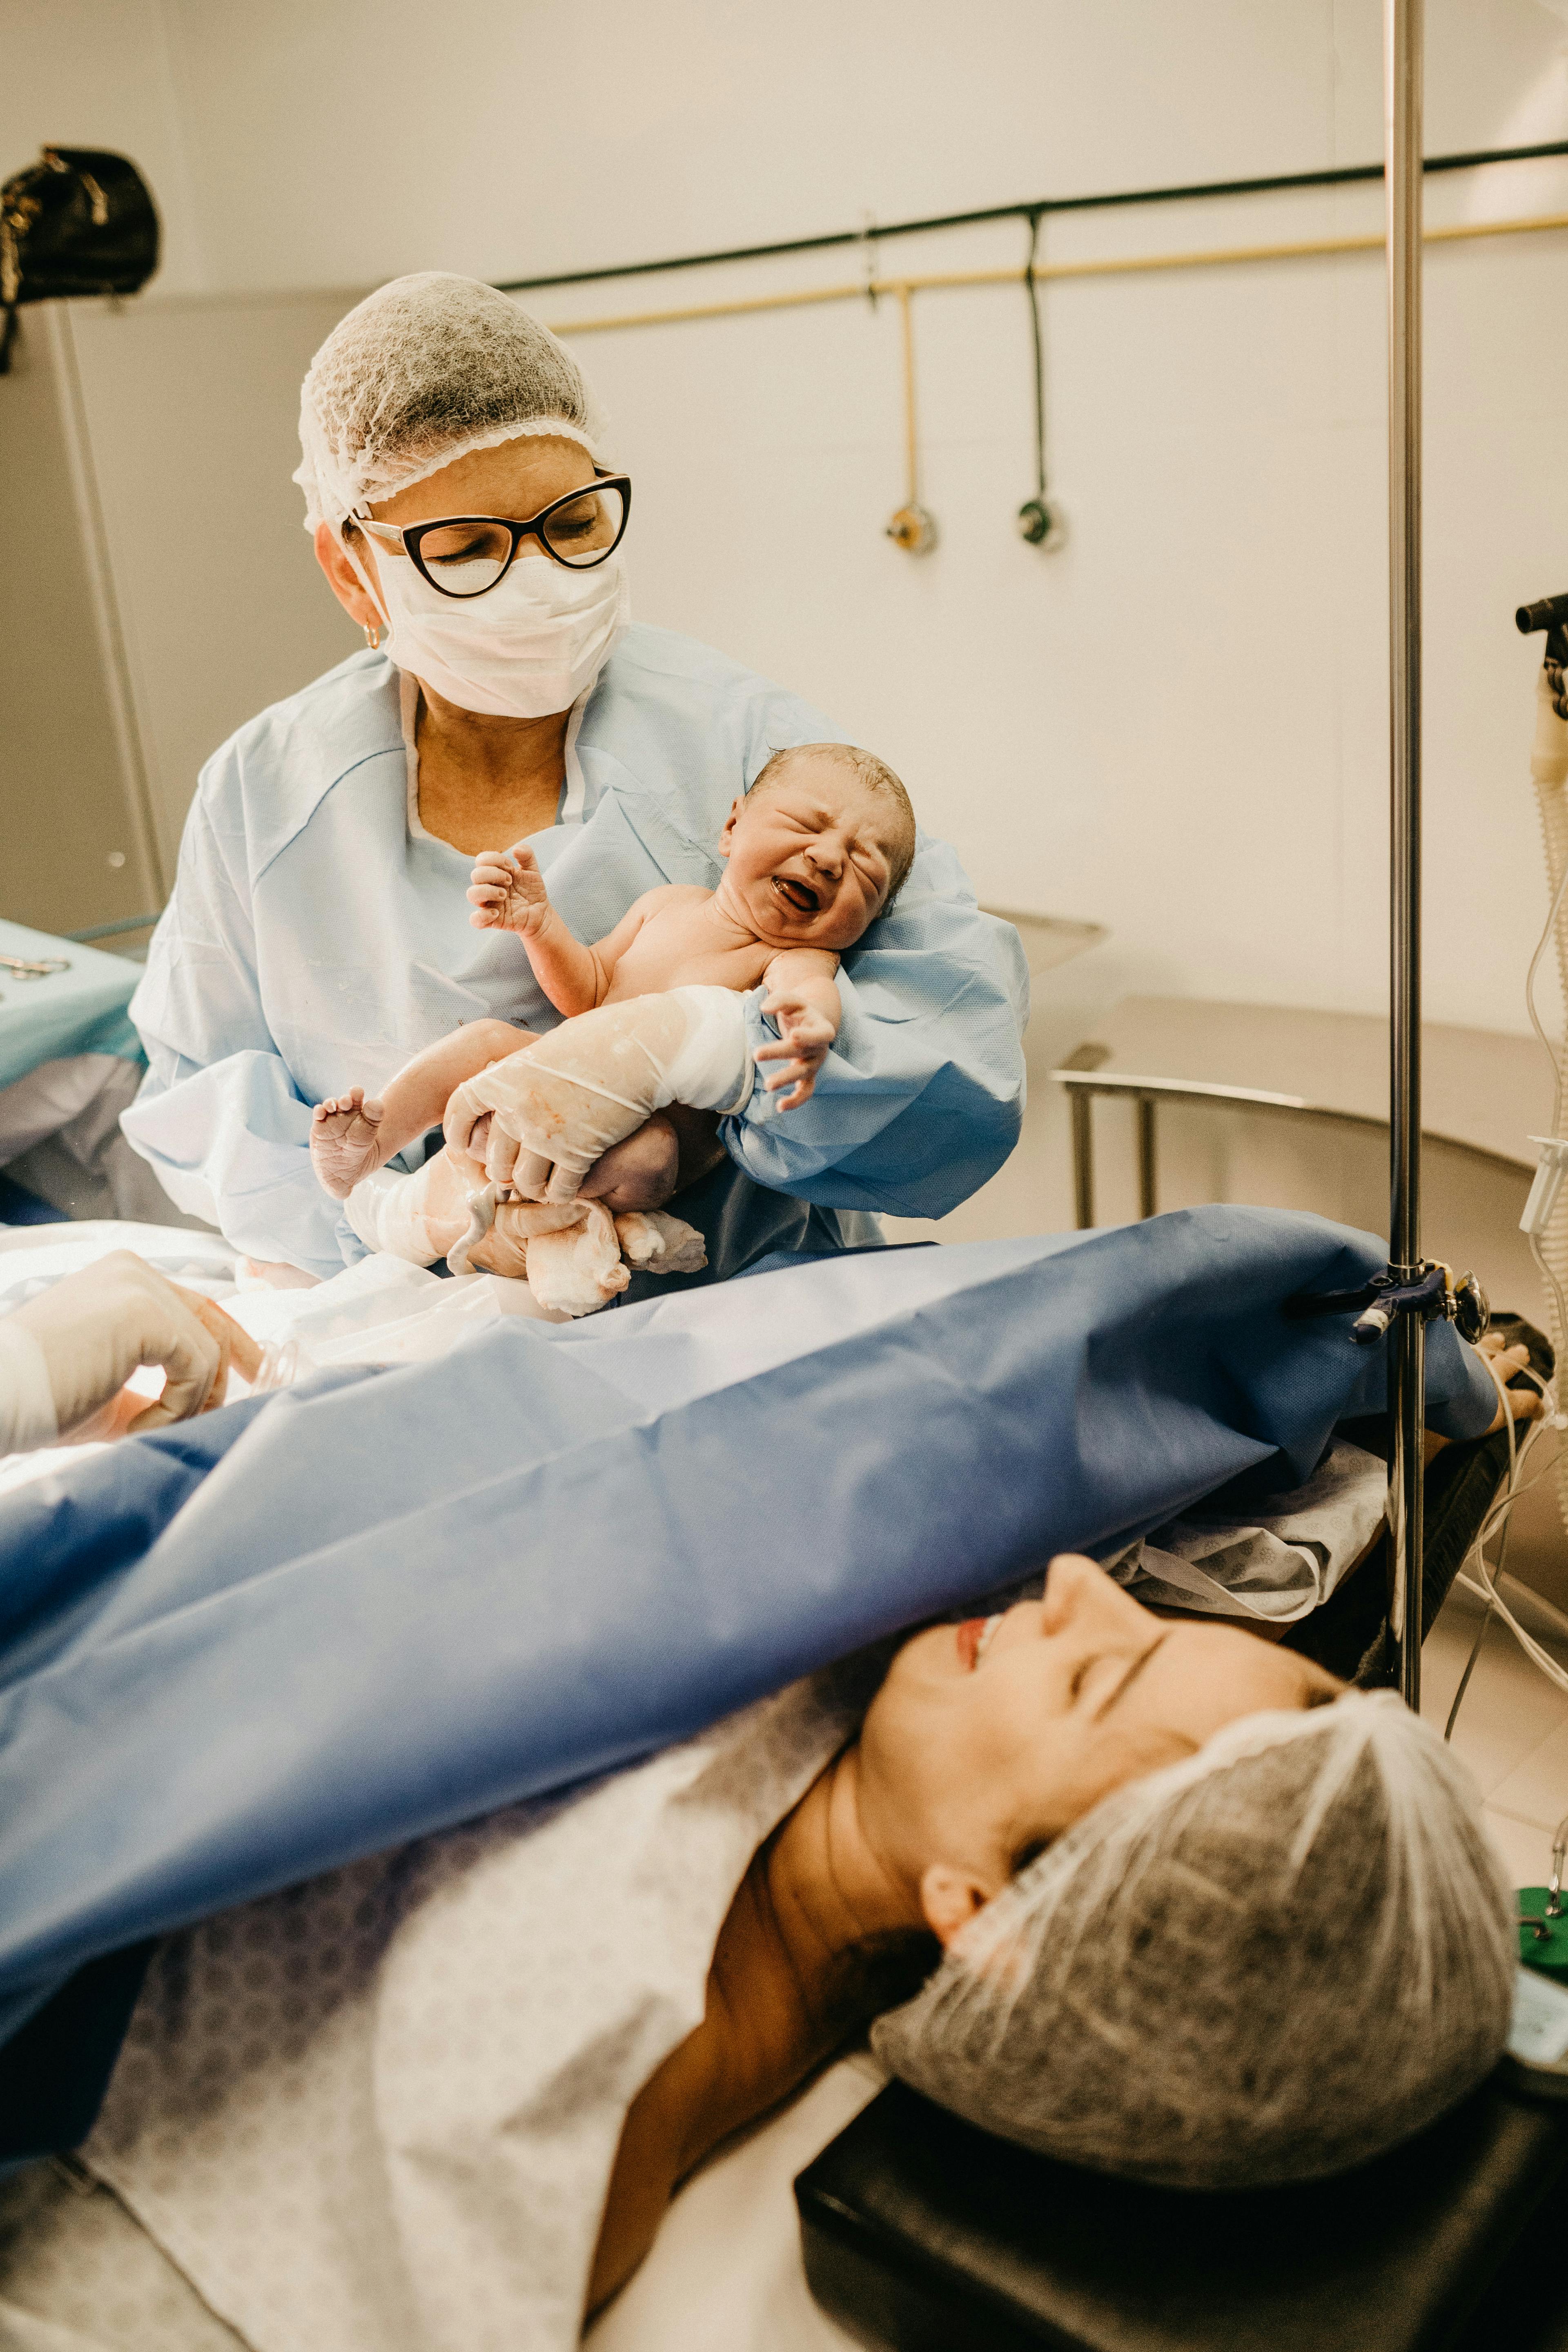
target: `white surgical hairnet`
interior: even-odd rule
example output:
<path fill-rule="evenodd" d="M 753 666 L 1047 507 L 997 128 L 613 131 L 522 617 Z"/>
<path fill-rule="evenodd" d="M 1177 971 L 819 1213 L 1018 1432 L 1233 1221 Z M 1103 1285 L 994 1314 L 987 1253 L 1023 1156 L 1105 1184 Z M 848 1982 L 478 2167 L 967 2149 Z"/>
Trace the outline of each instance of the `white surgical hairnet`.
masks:
<path fill-rule="evenodd" d="M 516 437 L 549 433 L 573 439 L 594 454 L 598 421 L 590 390 L 574 360 L 549 331 L 494 288 L 451 273 L 423 272 L 400 278 L 377 289 L 342 319 L 315 354 L 302 387 L 300 428 L 303 459 L 293 478 L 305 492 L 307 530 L 324 520 L 335 524 L 465 456 Z"/>
<path fill-rule="evenodd" d="M 1516 1960 L 1509 1902 L 1463 1766 L 1392 1694 L 1352 1693 L 1318 1710 L 1251 1716 L 1228 1726 L 1192 1759 L 1115 1791 L 1024 1870 L 963 1931 L 921 1993 L 873 2029 L 877 2053 L 914 2087 L 984 2127 L 1053 2157 L 1107 2173 L 1182 2188 L 1223 2189 L 1303 2179 L 1352 2167 L 1415 2131 L 1476 2085 L 1498 2059 L 1508 2031 Z"/>

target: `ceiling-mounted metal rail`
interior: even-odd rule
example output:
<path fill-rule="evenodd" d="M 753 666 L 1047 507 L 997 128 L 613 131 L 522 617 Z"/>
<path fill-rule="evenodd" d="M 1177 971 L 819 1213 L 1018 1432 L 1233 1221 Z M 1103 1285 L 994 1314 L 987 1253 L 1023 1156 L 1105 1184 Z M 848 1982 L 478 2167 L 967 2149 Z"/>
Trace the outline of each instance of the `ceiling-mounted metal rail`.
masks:
<path fill-rule="evenodd" d="M 1382 163 L 1304 173 L 1029 200 L 976 210 L 884 224 L 870 222 L 855 229 L 763 244 L 497 282 L 500 290 L 515 293 L 863 245 L 868 241 L 973 226 L 1007 219 L 1035 220 L 1047 215 L 1334 187 L 1383 180 L 1385 166 Z M 1501 163 L 1568 155 L 1568 140 L 1513 147 L 1468 152 L 1427 158 L 1422 167 L 1426 173 L 1437 174 Z"/>

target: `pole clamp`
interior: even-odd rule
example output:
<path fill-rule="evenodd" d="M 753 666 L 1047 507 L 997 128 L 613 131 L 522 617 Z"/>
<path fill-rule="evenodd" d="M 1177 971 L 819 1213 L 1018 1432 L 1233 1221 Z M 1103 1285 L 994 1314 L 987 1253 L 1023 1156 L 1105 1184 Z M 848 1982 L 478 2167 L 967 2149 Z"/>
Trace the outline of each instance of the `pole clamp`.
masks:
<path fill-rule="evenodd" d="M 1300 1294 L 1286 1302 L 1284 1311 L 1289 1320 L 1303 1320 L 1346 1313 L 1356 1315 L 1349 1335 L 1353 1343 L 1367 1347 L 1380 1340 L 1401 1316 L 1417 1316 L 1424 1323 L 1440 1317 L 1454 1323 L 1462 1337 L 1473 1345 L 1483 1335 L 1490 1321 L 1490 1309 L 1484 1290 L 1472 1274 L 1455 1276 L 1451 1267 L 1440 1262 L 1426 1262 L 1415 1267 L 1391 1266 L 1356 1289 L 1325 1294 Z"/>

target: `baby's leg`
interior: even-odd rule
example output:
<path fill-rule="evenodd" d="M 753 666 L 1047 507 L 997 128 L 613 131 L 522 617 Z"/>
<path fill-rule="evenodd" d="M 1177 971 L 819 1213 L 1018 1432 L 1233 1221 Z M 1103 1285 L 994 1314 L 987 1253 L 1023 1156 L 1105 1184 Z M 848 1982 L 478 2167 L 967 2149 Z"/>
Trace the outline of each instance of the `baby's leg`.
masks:
<path fill-rule="evenodd" d="M 345 1199 L 353 1186 L 441 1120 L 448 1097 L 457 1086 L 534 1041 L 536 1034 L 493 1018 L 468 1023 L 417 1055 L 390 1081 L 382 1098 L 366 1100 L 363 1087 L 317 1105 L 312 1115 L 310 1150 L 318 1179 L 332 1197 Z"/>

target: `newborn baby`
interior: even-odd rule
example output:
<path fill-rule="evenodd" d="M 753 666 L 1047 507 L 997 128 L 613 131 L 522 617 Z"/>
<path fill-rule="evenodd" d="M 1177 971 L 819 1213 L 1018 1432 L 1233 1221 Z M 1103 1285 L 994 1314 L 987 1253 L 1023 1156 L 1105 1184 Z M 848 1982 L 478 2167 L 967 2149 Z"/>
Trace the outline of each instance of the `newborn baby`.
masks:
<path fill-rule="evenodd" d="M 601 1260 L 599 1306 L 630 1279 L 619 1265 L 621 1240 L 637 1261 L 675 1272 L 663 1259 L 682 1249 L 681 1265 L 701 1264 L 700 1239 L 676 1219 L 632 1219 L 618 1238 L 602 1204 L 575 1201 L 578 1184 L 597 1154 L 670 1100 L 726 1111 L 742 1108 L 752 1081 L 741 998 L 762 982 L 780 1034 L 755 1059 L 782 1065 L 765 1082 L 788 1111 L 807 1100 L 841 1023 L 837 965 L 902 886 L 915 854 L 915 817 L 901 782 L 879 759 L 846 745 L 818 744 L 776 752 L 731 812 L 717 846 L 726 869 L 717 889 L 666 885 L 643 896 L 607 937 L 590 947 L 576 940 L 552 905 L 534 856 L 525 844 L 479 857 L 469 892 L 475 926 L 511 929 L 521 940 L 543 992 L 568 1021 L 544 1038 L 496 1019 L 469 1023 L 416 1056 L 374 1101 L 358 1087 L 315 1108 L 310 1147 L 318 1176 L 372 1245 L 431 1255 L 428 1234 L 363 1232 L 371 1205 L 354 1189 L 439 1119 L 470 1192 L 489 1181 L 542 1202 L 538 1238 L 581 1254 L 590 1238 Z M 399 1198 L 397 1227 L 452 1185 L 433 1162 L 397 1191 L 421 1186 L 420 1199 Z"/>

